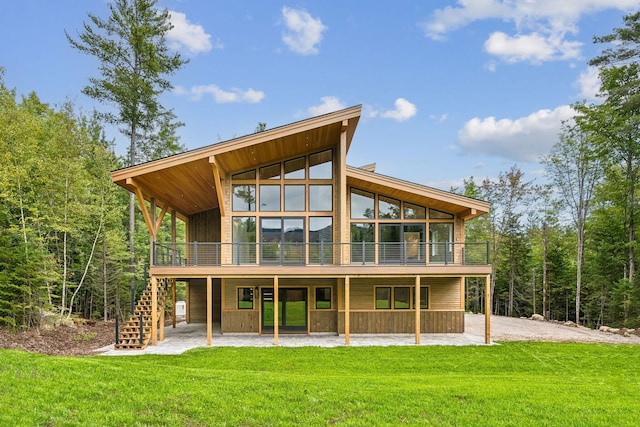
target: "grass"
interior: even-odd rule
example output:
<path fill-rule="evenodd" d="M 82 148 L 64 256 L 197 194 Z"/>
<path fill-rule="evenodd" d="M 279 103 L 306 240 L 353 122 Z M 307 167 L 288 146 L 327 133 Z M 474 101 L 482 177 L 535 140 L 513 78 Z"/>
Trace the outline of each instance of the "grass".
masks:
<path fill-rule="evenodd" d="M 637 404 L 640 397 L 640 346 L 585 344 L 507 343 L 499 346 L 455 347 L 283 348 L 198 348 L 179 356 L 146 356 L 74 358 L 45 356 L 10 350 L 0 351 L 0 425 L 164 425 L 168 426 L 229 425 L 390 425 L 409 424 L 465 426 L 469 425 L 546 426 L 639 425 L 640 413 Z"/>

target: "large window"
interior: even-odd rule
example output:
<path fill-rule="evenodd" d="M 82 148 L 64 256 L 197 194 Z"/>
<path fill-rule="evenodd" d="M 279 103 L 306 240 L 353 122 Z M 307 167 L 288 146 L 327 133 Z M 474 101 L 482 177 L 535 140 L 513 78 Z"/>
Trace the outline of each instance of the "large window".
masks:
<path fill-rule="evenodd" d="M 351 263 L 370 263 L 374 262 L 375 250 L 375 238 L 374 234 L 375 224 L 371 223 L 351 223 L 350 227 L 351 231 Z"/>
<path fill-rule="evenodd" d="M 351 210 L 351 219 L 374 219 L 374 196 L 373 194 L 362 191 L 356 189 L 352 189 L 351 192 L 350 204 Z"/>
<path fill-rule="evenodd" d="M 328 212 L 332 211 L 333 207 L 333 200 L 332 185 L 309 185 L 309 210 L 312 212 Z"/>
<path fill-rule="evenodd" d="M 309 179 L 332 179 L 333 175 L 332 160 L 332 150 L 327 150 L 322 152 L 309 155 Z"/>
<path fill-rule="evenodd" d="M 305 211 L 305 185 L 285 185 L 284 208 L 285 211 Z"/>
<path fill-rule="evenodd" d="M 234 264 L 256 263 L 256 217 L 233 217 L 233 223 L 232 237 L 233 245 L 233 260 Z"/>
<path fill-rule="evenodd" d="M 333 229 L 332 225 L 333 221 L 333 217 L 309 217 L 309 234 L 308 238 L 309 246 L 309 263 L 314 264 L 333 264 Z"/>
<path fill-rule="evenodd" d="M 250 211 L 255 211 L 256 193 L 256 186 L 253 184 L 244 184 L 242 185 L 233 185 L 233 197 L 232 204 L 233 210 L 237 212 Z"/>
<path fill-rule="evenodd" d="M 443 263 L 447 264 L 453 262 L 453 223 L 431 223 L 429 227 L 430 241 L 430 251 L 429 249 L 431 263 Z"/>
<path fill-rule="evenodd" d="M 260 185 L 260 211 L 266 212 L 267 211 L 281 211 L 280 200 L 280 185 Z"/>
<path fill-rule="evenodd" d="M 401 214 L 399 201 L 382 196 L 379 196 L 378 207 L 378 217 L 382 219 L 399 219 Z"/>

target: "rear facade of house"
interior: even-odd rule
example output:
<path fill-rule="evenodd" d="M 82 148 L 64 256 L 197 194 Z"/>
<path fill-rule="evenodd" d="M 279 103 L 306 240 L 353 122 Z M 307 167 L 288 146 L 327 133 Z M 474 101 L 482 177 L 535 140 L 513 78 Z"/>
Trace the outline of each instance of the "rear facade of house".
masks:
<path fill-rule="evenodd" d="M 279 334 L 292 333 L 302 334 L 325 333 L 344 335 L 347 344 L 351 333 L 415 333 L 417 343 L 421 333 L 463 333 L 465 277 L 487 277 L 491 272 L 487 242 L 465 242 L 464 223 L 489 211 L 488 203 L 375 173 L 375 164 L 358 168 L 346 165 L 347 156 L 362 110 L 358 106 L 113 172 L 113 181 L 136 195 L 150 234 L 151 282 L 140 303 L 136 316 L 145 315 L 144 341 L 154 343 L 163 333 L 165 300 L 172 300 L 175 308 L 175 281 L 186 281 L 186 322 L 206 323 L 208 343 L 217 327 L 221 333 L 273 334 L 276 343 Z M 157 237 L 161 222 L 171 220 L 171 238 L 160 241 Z M 185 238 L 177 242 L 177 222 L 185 222 Z M 121 334 L 122 343 L 136 341 Z M 395 142 L 388 149 L 399 149 L 401 142 Z M 419 155 L 430 158 L 428 152 Z"/>

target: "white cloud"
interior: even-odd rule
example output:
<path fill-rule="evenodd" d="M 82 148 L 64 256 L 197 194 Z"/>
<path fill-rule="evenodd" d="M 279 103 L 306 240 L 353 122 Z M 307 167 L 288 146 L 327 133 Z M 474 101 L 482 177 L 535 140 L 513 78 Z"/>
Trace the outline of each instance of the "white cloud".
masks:
<path fill-rule="evenodd" d="M 309 13 L 301 9 L 299 10 L 283 7 L 281 11 L 284 19 L 284 24 L 288 31 L 282 35 L 282 40 L 293 52 L 305 55 L 314 55 L 318 53 L 318 46 L 323 37 L 323 32 L 328 28 L 322 24 L 321 19 L 312 17 Z"/>
<path fill-rule="evenodd" d="M 552 146 L 557 142 L 563 121 L 570 120 L 575 115 L 575 111 L 568 105 L 564 105 L 552 110 L 544 109 L 514 120 L 508 119 L 497 119 L 493 117 L 483 118 L 474 118 L 465 123 L 464 127 L 459 132 L 459 143 L 465 154 L 478 154 L 503 157 L 515 161 L 536 162 L 541 155 L 546 155 Z"/>
<path fill-rule="evenodd" d="M 579 57 L 581 44 L 567 39 L 567 35 L 578 33 L 577 24 L 583 15 L 594 13 L 606 9 L 614 9 L 629 11 L 637 9 L 638 4 L 637 0 L 582 0 L 576 1 L 552 0 L 457 0 L 456 5 L 435 10 L 430 19 L 420 24 L 426 36 L 435 40 L 443 40 L 449 32 L 456 30 L 477 21 L 492 19 L 512 23 L 515 31 L 510 35 L 500 32 L 494 32 L 485 43 L 485 48 L 489 54 L 495 55 L 509 62 L 528 61 L 536 62 L 572 59 Z"/>
<path fill-rule="evenodd" d="M 583 43 L 575 41 L 568 41 L 564 39 L 564 33 L 558 34 L 545 35 L 535 32 L 528 35 L 520 35 L 510 36 L 502 32 L 493 32 L 485 42 L 484 46 L 486 51 L 490 54 L 501 58 L 507 62 L 512 63 L 524 61 L 529 61 L 533 63 L 539 63 L 547 61 L 573 59 L 580 57 L 580 49 Z"/>
<path fill-rule="evenodd" d="M 204 85 L 194 86 L 188 91 L 184 88 L 179 86 L 173 89 L 173 93 L 179 95 L 190 95 L 191 99 L 195 101 L 202 99 L 203 96 L 207 95 L 211 95 L 216 103 L 220 104 L 225 103 L 259 103 L 265 96 L 264 92 L 255 90 L 250 88 L 245 90 L 234 88 L 230 90 L 224 90 L 215 85 L 211 84 L 212 85 Z"/>
<path fill-rule="evenodd" d="M 403 98 L 397 98 L 394 104 L 396 109 L 386 111 L 381 113 L 381 117 L 393 119 L 400 122 L 405 121 L 414 116 L 417 112 L 416 106 L 407 100 Z"/>
<path fill-rule="evenodd" d="M 331 96 L 321 97 L 321 104 L 314 106 L 309 107 L 308 110 L 309 115 L 313 117 L 344 109 L 346 107 L 337 97 Z"/>
<path fill-rule="evenodd" d="M 588 67 L 585 71 L 581 72 L 578 79 L 575 84 L 579 89 L 579 95 L 580 99 L 593 100 L 597 99 L 597 94 L 599 93 L 601 81 L 600 82 L 598 70 L 596 67 Z"/>
<path fill-rule="evenodd" d="M 210 41 L 211 35 L 207 34 L 202 26 L 190 23 L 184 13 L 173 11 L 169 11 L 170 15 L 170 20 L 173 27 L 167 34 L 168 45 L 171 49 L 178 50 L 185 48 L 189 54 L 194 54 L 206 52 L 212 50 L 212 45 Z M 223 47 L 221 42 L 217 39 L 215 47 L 219 49 Z"/>
<path fill-rule="evenodd" d="M 438 123 L 442 123 L 446 121 L 448 117 L 448 115 L 449 114 L 445 113 L 438 116 L 432 114 L 429 116 L 431 120 L 432 120 Z"/>

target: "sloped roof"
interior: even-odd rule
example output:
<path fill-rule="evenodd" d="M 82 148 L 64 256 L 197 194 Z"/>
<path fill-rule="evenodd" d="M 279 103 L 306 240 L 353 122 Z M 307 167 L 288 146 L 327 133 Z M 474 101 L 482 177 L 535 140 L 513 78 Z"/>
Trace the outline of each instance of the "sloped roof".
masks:
<path fill-rule="evenodd" d="M 138 187 L 147 201 L 153 194 L 160 206 L 170 206 L 184 216 L 218 207 L 218 200 L 212 164 L 227 174 L 256 167 L 278 159 L 316 151 L 333 146 L 339 139 L 344 125 L 347 133 L 347 149 L 350 145 L 361 114 L 361 106 L 354 107 L 315 117 L 261 132 L 233 139 L 157 160 L 118 170 L 112 172 L 112 181 L 133 193 Z"/>
<path fill-rule="evenodd" d="M 346 172 L 348 185 L 369 191 L 381 193 L 387 196 L 410 202 L 415 204 L 458 215 L 466 220 L 472 219 L 488 212 L 490 207 L 488 202 L 475 199 L 449 192 L 383 175 L 361 168 L 347 166 Z"/>

